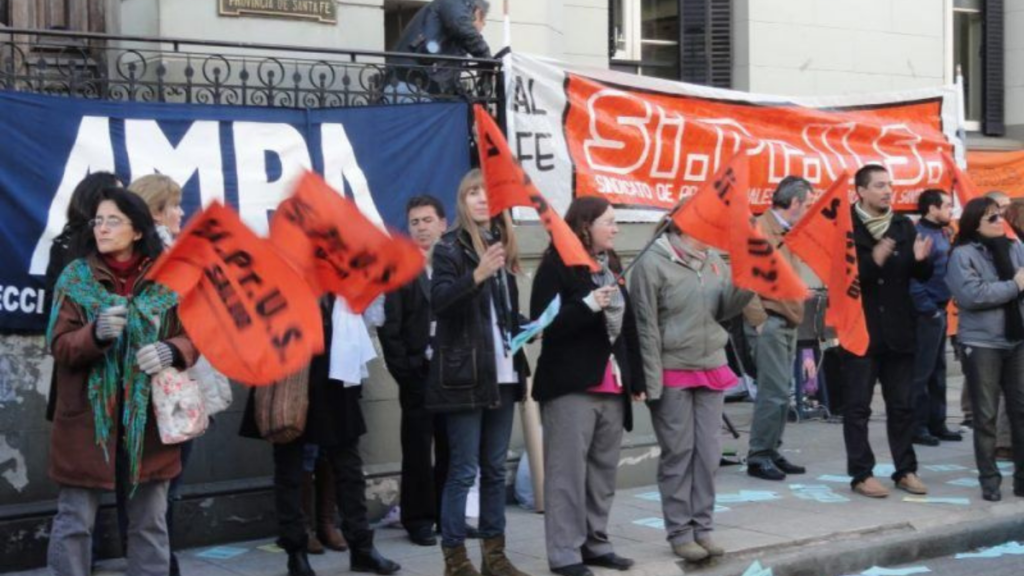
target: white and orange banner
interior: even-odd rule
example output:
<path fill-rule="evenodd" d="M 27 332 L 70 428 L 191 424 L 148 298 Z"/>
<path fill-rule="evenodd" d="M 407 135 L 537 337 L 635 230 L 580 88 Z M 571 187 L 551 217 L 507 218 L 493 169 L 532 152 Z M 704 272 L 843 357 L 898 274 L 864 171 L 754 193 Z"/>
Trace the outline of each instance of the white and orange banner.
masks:
<path fill-rule="evenodd" d="M 807 178 L 820 193 L 828 189 L 844 171 L 851 176 L 864 163 L 882 163 L 892 172 L 896 195 L 894 202 L 898 209 L 914 209 L 918 193 L 930 187 L 949 188 L 952 179 L 942 159 L 942 152 L 950 153 L 962 163 L 965 149 L 957 136 L 959 93 L 954 85 L 890 93 L 808 98 L 785 98 L 704 87 L 604 70 L 584 68 L 515 53 L 506 57 L 507 138 L 526 172 L 559 212 L 564 212 L 573 196 L 602 195 L 618 206 L 621 220 L 651 221 L 710 181 L 732 154 L 745 147 L 750 158 L 749 204 L 756 213 L 766 209 L 775 186 L 788 174 Z"/>

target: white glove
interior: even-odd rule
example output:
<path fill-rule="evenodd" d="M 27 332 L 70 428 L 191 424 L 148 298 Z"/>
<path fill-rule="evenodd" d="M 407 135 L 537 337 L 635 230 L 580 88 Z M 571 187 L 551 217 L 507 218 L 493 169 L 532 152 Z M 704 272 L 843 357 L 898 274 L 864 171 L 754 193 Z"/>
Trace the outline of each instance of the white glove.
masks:
<path fill-rule="evenodd" d="M 159 341 L 158 343 L 146 345 L 139 349 L 136 355 L 136 360 L 140 369 L 150 375 L 155 375 L 165 368 L 171 367 L 173 363 L 173 351 L 169 345 Z"/>
<path fill-rule="evenodd" d="M 101 311 L 98 316 L 94 329 L 95 335 L 98 340 L 102 342 L 109 342 L 118 339 L 126 328 L 128 308 L 124 306 L 112 306 Z"/>

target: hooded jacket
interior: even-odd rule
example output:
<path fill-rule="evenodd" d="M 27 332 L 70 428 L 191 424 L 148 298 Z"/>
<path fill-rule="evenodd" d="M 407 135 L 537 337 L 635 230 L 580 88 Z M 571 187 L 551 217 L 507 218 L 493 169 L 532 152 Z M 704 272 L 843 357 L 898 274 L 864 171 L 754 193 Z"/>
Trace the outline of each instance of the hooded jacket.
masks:
<path fill-rule="evenodd" d="M 959 246 L 953 250 L 945 280 L 959 309 L 958 339 L 964 345 L 988 348 L 1009 349 L 1018 343 L 1006 340 L 1005 331 L 1005 314 L 1004 305 L 1016 299 L 1024 313 L 1024 302 L 1021 298 L 1021 291 L 1013 280 L 1000 280 L 991 253 L 981 243 L 972 243 Z M 1010 255 L 1016 268 L 1024 268 L 1024 245 L 1014 241 Z"/>

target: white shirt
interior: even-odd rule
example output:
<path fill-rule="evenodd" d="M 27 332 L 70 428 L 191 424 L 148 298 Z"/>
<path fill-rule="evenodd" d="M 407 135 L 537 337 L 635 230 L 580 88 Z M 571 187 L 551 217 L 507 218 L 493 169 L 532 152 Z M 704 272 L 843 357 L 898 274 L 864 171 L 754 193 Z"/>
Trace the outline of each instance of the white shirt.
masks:
<path fill-rule="evenodd" d="M 498 384 L 518 384 L 518 378 L 514 366 L 513 356 L 507 354 L 502 338 L 501 331 L 498 325 L 496 309 L 492 300 L 490 306 L 493 342 L 495 347 L 495 361 L 497 380 Z"/>

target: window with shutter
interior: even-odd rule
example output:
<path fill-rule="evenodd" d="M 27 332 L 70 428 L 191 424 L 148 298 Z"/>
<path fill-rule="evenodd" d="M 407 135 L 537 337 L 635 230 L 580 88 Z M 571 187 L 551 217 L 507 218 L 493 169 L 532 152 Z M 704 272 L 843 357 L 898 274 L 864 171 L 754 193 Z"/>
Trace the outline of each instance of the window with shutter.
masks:
<path fill-rule="evenodd" d="M 91 32 L 105 32 L 105 0 L 19 0 L 15 1 L 5 0 L 0 3 L 5 23 L 18 28 L 49 29 L 62 29 Z"/>
<path fill-rule="evenodd" d="M 682 77 L 683 81 L 729 89 L 732 85 L 732 11 L 731 0 L 681 0 L 683 16 L 683 26 L 680 50 Z"/>
<path fill-rule="evenodd" d="M 984 109 L 982 115 L 982 132 L 990 136 L 1005 136 L 1005 86 L 1004 59 L 1005 55 L 1004 32 L 1004 0 L 986 0 L 984 8 L 984 28 L 983 67 L 984 71 L 983 92 Z"/>

